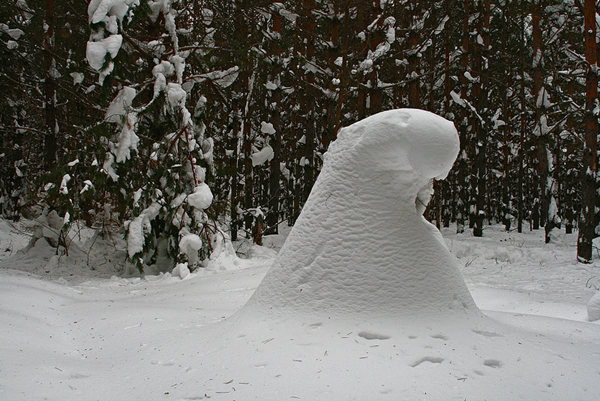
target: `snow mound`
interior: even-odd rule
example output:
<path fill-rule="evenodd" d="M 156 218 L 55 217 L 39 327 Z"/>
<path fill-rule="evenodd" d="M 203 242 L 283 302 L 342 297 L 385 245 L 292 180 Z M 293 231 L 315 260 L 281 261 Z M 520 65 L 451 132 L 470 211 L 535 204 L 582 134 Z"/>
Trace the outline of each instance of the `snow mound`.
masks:
<path fill-rule="evenodd" d="M 430 112 L 413 109 L 402 109 L 380 113 L 341 130 L 337 140 L 333 142 L 325 156 L 323 168 L 297 222 L 269 272 L 242 313 L 261 310 L 284 315 L 297 314 L 385 318 L 434 316 L 478 311 L 456 266 L 453 258 L 446 248 L 437 229 L 425 220 L 422 214 L 431 192 L 431 177 L 446 177 L 459 150 L 459 140 L 454 124 Z"/>
<path fill-rule="evenodd" d="M 190 272 L 187 261 L 186 263 L 178 263 L 175 267 L 172 272 L 172 276 L 177 276 L 181 278 L 182 279 L 184 279 L 190 275 Z"/>
<path fill-rule="evenodd" d="M 588 303 L 587 307 L 588 315 L 589 320 L 592 321 L 600 320 L 600 291 L 598 291 L 590 300 Z"/>

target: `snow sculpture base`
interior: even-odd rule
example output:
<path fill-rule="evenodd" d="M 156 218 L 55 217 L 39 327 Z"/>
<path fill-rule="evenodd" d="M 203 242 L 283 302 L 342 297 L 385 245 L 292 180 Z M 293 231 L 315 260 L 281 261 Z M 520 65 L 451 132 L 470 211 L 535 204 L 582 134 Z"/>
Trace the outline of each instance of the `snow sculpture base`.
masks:
<path fill-rule="evenodd" d="M 454 124 L 430 112 L 413 109 L 401 109 L 382 112 L 343 129 L 326 154 L 323 167 L 299 218 L 266 277 L 241 313 L 265 311 L 272 315 L 351 316 L 358 319 L 418 318 L 456 313 L 479 313 L 438 230 L 423 218 L 422 214 L 429 199 L 433 178 L 445 178 L 459 151 L 459 140 Z"/>

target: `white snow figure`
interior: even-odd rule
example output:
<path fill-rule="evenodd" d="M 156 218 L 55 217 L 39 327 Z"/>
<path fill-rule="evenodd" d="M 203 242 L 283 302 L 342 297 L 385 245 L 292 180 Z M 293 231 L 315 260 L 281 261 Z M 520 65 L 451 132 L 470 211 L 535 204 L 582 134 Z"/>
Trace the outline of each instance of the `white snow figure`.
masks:
<path fill-rule="evenodd" d="M 453 312 L 462 314 L 466 311 L 479 313 L 461 276 L 437 229 L 425 220 L 421 213 L 429 199 L 432 178 L 445 178 L 459 152 L 459 138 L 453 123 L 430 112 L 414 109 L 400 109 L 379 113 L 341 130 L 325 156 L 324 165 L 298 220 L 270 270 L 246 306 L 255 311 L 264 310 L 285 315 L 309 314 L 315 316 L 363 316 L 365 320 L 446 315 Z"/>

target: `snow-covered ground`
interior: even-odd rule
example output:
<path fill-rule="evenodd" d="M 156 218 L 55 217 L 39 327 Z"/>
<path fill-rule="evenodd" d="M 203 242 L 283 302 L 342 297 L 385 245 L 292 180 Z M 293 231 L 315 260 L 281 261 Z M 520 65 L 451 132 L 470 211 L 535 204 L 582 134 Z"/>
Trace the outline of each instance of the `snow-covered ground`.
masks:
<path fill-rule="evenodd" d="M 235 353 L 228 352 L 229 343 L 216 344 L 213 352 L 222 356 L 223 369 L 207 373 L 203 369 L 207 330 L 212 333 L 216 323 L 230 316 L 245 303 L 267 271 L 285 235 L 266 238 L 264 248 L 237 243 L 251 258 L 225 261 L 222 265 L 230 270 L 194 272 L 184 280 L 167 274 L 137 278 L 119 278 L 125 254 L 122 242 L 94 241 L 92 263 L 86 265 L 85 252 L 72 250 L 71 256 L 54 257 L 55 250 L 41 243 L 26 255 L 18 252 L 29 240 L 23 225 L 0 221 L 1 268 L 0 279 L 1 331 L 0 400 L 184 400 L 202 399 L 233 400 L 259 399 L 266 400 L 307 399 L 307 393 L 323 400 L 361 399 L 367 390 L 368 399 L 464 399 L 461 392 L 479 395 L 471 399 L 515 399 L 513 394 L 522 384 L 556 368 L 540 362 L 533 371 L 515 370 L 502 354 L 487 358 L 481 348 L 482 360 L 472 366 L 461 366 L 456 377 L 437 377 L 446 361 L 432 345 L 443 342 L 455 348 L 462 340 L 451 338 L 452 324 L 446 332 L 432 332 L 407 322 L 406 339 L 363 331 L 341 333 L 337 339 L 317 324 L 295 334 L 305 340 L 306 353 L 297 353 L 286 370 L 265 375 L 270 359 L 286 353 L 264 354 L 264 363 L 230 374 L 233 366 L 245 366 Z M 555 243 L 543 244 L 543 231 L 505 233 L 500 226 L 488 226 L 483 238 L 455 234 L 453 229 L 441 230 L 480 309 L 502 323 L 527 330 L 542 338 L 565 342 L 563 357 L 587 386 L 572 383 L 567 394 L 570 400 L 596 400 L 600 390 L 600 324 L 587 320 L 586 304 L 600 285 L 600 261 L 590 265 L 577 264 L 575 254 L 576 234 L 555 236 Z M 345 349 L 351 355 L 356 347 L 365 357 L 355 361 L 341 359 L 336 371 L 302 370 L 309 353 L 318 347 L 321 360 Z M 338 384 L 351 363 L 365 366 L 355 385 L 342 390 Z M 401 377 L 391 377 L 382 358 L 398 358 L 412 371 Z M 569 343 L 581 343 L 598 363 L 590 366 L 580 365 L 580 355 L 570 353 Z M 554 394 L 550 380 L 532 399 L 561 399 L 562 391 Z M 269 335 L 253 347 L 254 353 L 278 341 Z M 484 378 L 502 373 L 502 387 L 492 387 Z M 536 347 L 531 342 L 520 351 L 525 360 L 529 354 L 525 347 Z M 554 373 L 557 384 L 565 373 L 557 369 Z M 481 333 L 481 340 L 494 339 L 493 333 Z M 289 388 L 289 392 L 273 393 L 271 389 Z M 315 336 L 320 332 L 324 339 L 320 345 Z M 365 362 L 374 358 L 373 366 Z M 214 344 L 221 339 L 215 334 Z"/>
<path fill-rule="evenodd" d="M 575 262 L 575 235 L 555 234 L 550 244 L 543 244 L 542 232 L 507 233 L 497 226 L 488 226 L 482 239 L 444 229 L 441 233 L 421 216 L 432 190 L 430 178 L 445 176 L 458 152 L 458 136 L 451 122 L 421 110 L 405 109 L 381 113 L 343 129 L 327 152 L 322 170 L 293 230 L 267 239 L 263 247 L 242 243 L 219 247 L 207 267 L 190 274 L 187 270 L 133 278 L 125 267 L 126 246 L 118 235 L 99 236 L 89 229 L 72 229 L 68 236 L 69 253 L 59 254 L 32 224 L 0 222 L 0 243 L 5 251 L 0 264 L 0 298 L 2 326 L 0 337 L 0 399 L 13 400 L 286 400 L 597 400 L 600 393 L 600 323 L 589 321 L 585 305 L 600 288 L 600 262 L 584 266 Z M 28 245 L 27 233 L 34 229 L 38 234 L 36 242 Z"/>

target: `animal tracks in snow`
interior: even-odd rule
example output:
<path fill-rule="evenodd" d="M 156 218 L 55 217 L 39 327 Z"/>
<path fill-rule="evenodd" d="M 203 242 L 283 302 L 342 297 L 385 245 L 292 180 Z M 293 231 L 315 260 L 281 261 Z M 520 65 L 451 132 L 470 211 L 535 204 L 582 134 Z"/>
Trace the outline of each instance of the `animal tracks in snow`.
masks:
<path fill-rule="evenodd" d="M 501 361 L 494 359 L 486 359 L 483 364 L 488 367 L 495 368 L 499 368 L 503 365 Z"/>
<path fill-rule="evenodd" d="M 479 330 L 471 330 L 473 333 L 478 334 L 485 337 L 503 337 L 504 335 L 499 333 L 487 331 Z"/>
<path fill-rule="evenodd" d="M 358 333 L 358 336 L 368 340 L 385 340 L 390 339 L 390 336 L 382 334 L 371 332 L 363 331 Z"/>
<path fill-rule="evenodd" d="M 432 335 L 431 338 L 438 339 L 445 341 L 449 340 L 448 339 L 448 337 L 442 334 L 435 334 L 437 335 Z"/>
<path fill-rule="evenodd" d="M 426 362 L 428 362 L 434 364 L 439 364 L 443 362 L 445 358 L 437 357 L 433 357 L 427 356 L 429 357 L 424 357 L 416 361 L 409 366 L 413 367 L 413 368 L 418 366 Z"/>

